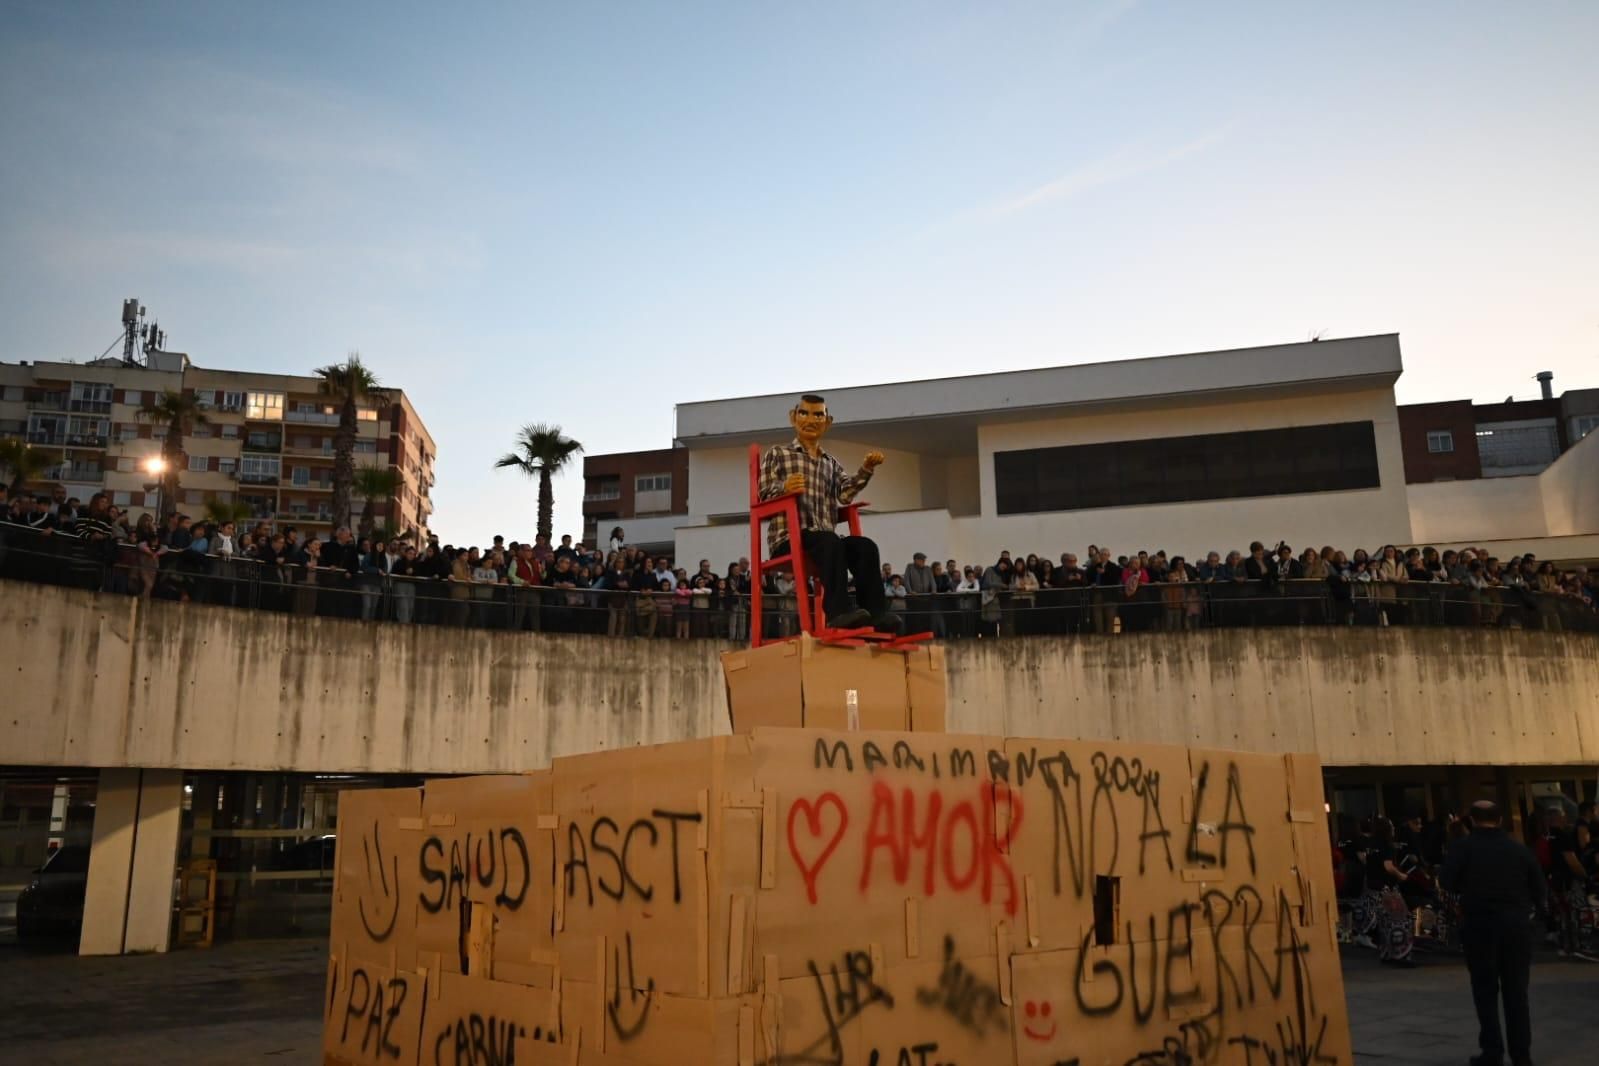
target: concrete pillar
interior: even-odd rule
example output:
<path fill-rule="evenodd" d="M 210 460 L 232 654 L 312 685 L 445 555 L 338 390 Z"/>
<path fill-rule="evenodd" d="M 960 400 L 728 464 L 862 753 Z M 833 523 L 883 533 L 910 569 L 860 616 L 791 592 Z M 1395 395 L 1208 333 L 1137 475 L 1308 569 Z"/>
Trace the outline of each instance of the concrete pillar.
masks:
<path fill-rule="evenodd" d="M 109 768 L 100 771 L 79 954 L 99 955 L 166 951 L 169 946 L 175 873 L 183 795 L 182 770 Z"/>

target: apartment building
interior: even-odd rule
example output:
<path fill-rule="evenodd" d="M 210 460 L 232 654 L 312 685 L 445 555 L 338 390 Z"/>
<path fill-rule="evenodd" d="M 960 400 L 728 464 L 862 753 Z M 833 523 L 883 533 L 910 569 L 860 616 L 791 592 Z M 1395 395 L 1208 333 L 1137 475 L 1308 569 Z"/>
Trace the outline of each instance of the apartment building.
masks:
<path fill-rule="evenodd" d="M 161 451 L 163 430 L 137 417 L 142 405 L 171 389 L 195 396 L 207 420 L 184 439 L 185 467 L 179 473 L 179 509 L 198 515 L 212 499 L 246 504 L 250 518 L 321 534 L 331 530 L 333 441 L 339 419 L 337 407 L 318 392 L 317 377 L 219 370 L 194 366 L 182 353 L 151 352 L 147 364 L 129 364 L 118 358 L 82 363 L 46 362 L 0 363 L 0 436 L 22 437 L 60 458 L 31 488 L 61 486 L 81 500 L 98 491 L 108 492 L 116 505 L 137 513 L 156 508 L 158 491 L 148 463 Z M 357 467 L 390 468 L 398 474 L 394 494 L 373 504 L 376 524 L 427 535 L 437 446 L 406 394 L 390 389 L 390 403 L 360 408 L 355 456 Z M 359 496 L 353 501 L 357 518 L 367 502 Z"/>
<path fill-rule="evenodd" d="M 687 512 L 688 488 L 688 452 L 679 448 L 584 456 L 583 542 L 603 545 L 614 526 L 623 526 L 628 544 L 654 552 L 667 552 L 673 549 L 676 529 Z"/>

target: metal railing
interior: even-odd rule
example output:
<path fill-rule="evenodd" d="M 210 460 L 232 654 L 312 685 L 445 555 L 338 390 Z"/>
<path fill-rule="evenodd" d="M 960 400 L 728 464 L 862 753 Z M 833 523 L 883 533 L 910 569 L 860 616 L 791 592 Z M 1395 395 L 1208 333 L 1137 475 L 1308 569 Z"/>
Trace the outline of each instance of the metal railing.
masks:
<path fill-rule="evenodd" d="M 299 615 L 492 629 L 602 634 L 615 636 L 748 639 L 749 598 L 645 593 L 596 588 L 529 587 L 364 573 L 175 551 L 152 557 L 127 544 L 92 541 L 0 523 L 0 577 L 170 600 Z M 1128 595 L 1122 586 L 936 594 L 893 601 L 907 633 L 928 630 L 945 639 L 1190 631 L 1220 628 L 1353 625 L 1494 627 L 1599 633 L 1599 614 L 1577 598 L 1512 587 L 1477 589 L 1447 584 L 1343 585 L 1304 581 L 1147 584 Z M 763 596 L 765 633 L 784 636 L 798 631 L 795 596 L 774 591 Z"/>

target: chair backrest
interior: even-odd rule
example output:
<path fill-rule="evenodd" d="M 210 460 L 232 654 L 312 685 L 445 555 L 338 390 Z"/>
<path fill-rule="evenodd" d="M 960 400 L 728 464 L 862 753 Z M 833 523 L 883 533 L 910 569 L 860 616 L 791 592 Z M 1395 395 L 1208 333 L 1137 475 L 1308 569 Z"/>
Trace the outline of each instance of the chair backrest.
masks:
<path fill-rule="evenodd" d="M 749 502 L 752 509 L 759 501 L 759 479 L 762 456 L 762 449 L 760 443 L 751 443 L 748 450 L 749 472 Z"/>

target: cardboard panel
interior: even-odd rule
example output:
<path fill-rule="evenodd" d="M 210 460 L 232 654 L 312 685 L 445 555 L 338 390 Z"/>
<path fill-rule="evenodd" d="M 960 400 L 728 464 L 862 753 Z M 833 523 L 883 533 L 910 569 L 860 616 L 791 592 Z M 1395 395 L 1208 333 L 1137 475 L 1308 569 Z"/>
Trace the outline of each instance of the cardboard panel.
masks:
<path fill-rule="evenodd" d="M 1016 922 L 1023 908 L 1022 887 L 1014 872 L 1004 834 L 1010 811 L 1007 786 L 988 779 L 989 752 L 1002 753 L 998 738 L 882 733 L 759 730 L 754 736 L 755 777 L 778 797 L 776 831 L 782 833 L 773 884 L 762 883 L 757 922 L 758 951 L 777 956 L 783 978 L 805 976 L 809 960 L 828 961 L 873 945 L 889 966 L 912 957 L 937 958 L 948 935 L 962 952 L 989 941 L 1000 921 Z"/>
<path fill-rule="evenodd" d="M 332 952 L 346 959 L 378 962 L 390 969 L 414 969 L 418 888 L 416 853 L 421 836 L 421 789 L 350 790 L 340 793 L 333 911 L 330 941 Z"/>
<path fill-rule="evenodd" d="M 1184 841 L 1181 859 L 1187 877 L 1231 889 L 1252 885 L 1264 899 L 1272 897 L 1279 886 L 1294 883 L 1294 847 L 1285 766 L 1280 756 L 1212 749 L 1188 749 L 1193 790 L 1183 814 Z"/>
<path fill-rule="evenodd" d="M 947 677 L 944 648 L 940 645 L 930 644 L 906 651 L 907 689 L 909 705 L 909 730 L 920 733 L 942 733 L 946 731 L 947 709 Z"/>
<path fill-rule="evenodd" d="M 1200 887 L 1182 877 L 1186 827 L 1181 817 L 1189 786 L 1188 758 L 1185 749 L 1115 742 L 1011 739 L 1005 742 L 1005 772 L 1016 797 L 1017 817 L 1012 828 L 1012 862 L 1022 880 L 1028 903 L 1019 927 L 1018 952 L 1079 948 L 1095 933 L 1097 900 L 1100 937 L 1113 942 L 1164 937 L 1174 915 L 1199 902 Z"/>
<path fill-rule="evenodd" d="M 803 724 L 803 699 L 799 661 L 801 641 L 793 640 L 767 645 L 761 648 L 722 653 L 721 659 L 731 718 L 731 730 L 737 734 L 750 733 L 754 728 L 770 726 L 798 727 Z"/>
<path fill-rule="evenodd" d="M 419 1039 L 426 995 L 426 980 L 418 973 L 387 968 L 373 962 L 332 958 L 324 1003 L 323 1053 L 325 1061 L 344 1063 L 383 1063 L 412 1066 L 418 1062 Z"/>
<path fill-rule="evenodd" d="M 632 995 L 629 990 L 574 981 L 563 981 L 561 997 L 563 1040 L 577 1040 L 580 1053 L 576 1059 L 559 1059 L 563 1066 L 574 1061 L 582 1066 L 652 1066 L 693 1062 L 707 1066 L 754 1066 L 752 1042 L 749 1061 L 741 1063 L 740 1013 L 747 1006 L 754 1015 L 755 998 L 696 999 L 655 993 Z M 752 1027 L 745 1030 L 749 1040 L 756 1038 Z"/>
<path fill-rule="evenodd" d="M 553 770 L 558 828 L 556 835 L 556 939 L 563 978 L 600 982 L 602 957 L 638 989 L 653 987 L 671 996 L 717 995 L 716 974 L 725 976 L 731 897 L 736 890 L 750 896 L 757 889 L 753 879 L 738 885 L 712 880 L 711 843 L 723 829 L 723 794 L 749 795 L 755 790 L 746 768 L 741 777 L 729 769 L 728 752 L 748 746 L 748 737 L 727 737 L 556 760 Z"/>
<path fill-rule="evenodd" d="M 493 972 L 473 975 L 549 987 L 552 978 L 554 884 L 550 872 L 554 866 L 555 828 L 552 775 L 546 771 L 536 774 L 439 780 L 427 784 L 422 805 L 424 826 L 417 847 L 407 860 L 418 875 L 416 948 L 424 960 L 436 957 L 439 969 L 459 975 L 467 955 L 462 914 L 463 900 L 493 915 Z"/>
<path fill-rule="evenodd" d="M 847 692 L 853 690 L 856 694 L 860 730 L 906 730 L 908 723 L 908 701 L 905 660 L 903 653 L 879 650 L 871 646 L 853 647 L 834 646 L 803 638 L 800 642 L 801 670 L 805 727 L 844 730 L 849 728 L 847 713 Z"/>
<path fill-rule="evenodd" d="M 571 1048 L 560 1040 L 559 1000 L 554 989 L 539 989 L 447 972 L 438 976 L 436 992 L 430 988 L 421 1038 L 420 1059 L 423 1066 L 453 1066 L 458 1063 L 569 1063 Z"/>

